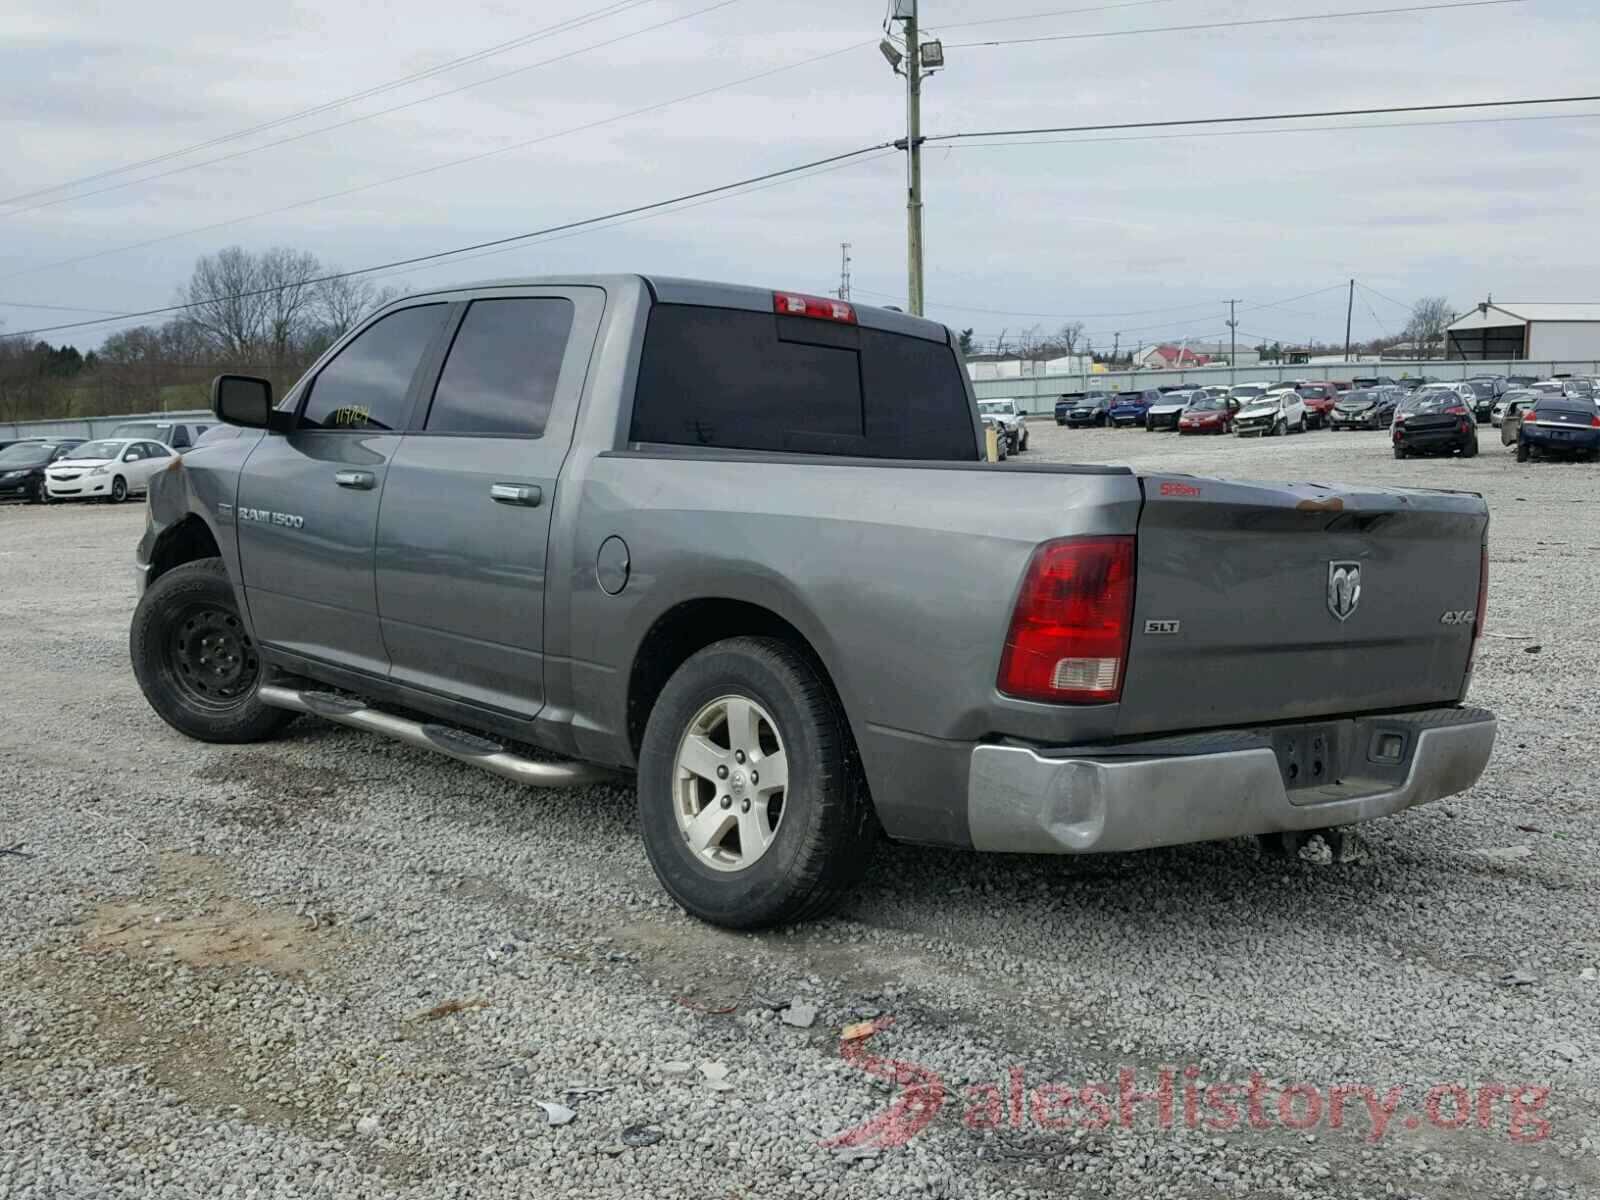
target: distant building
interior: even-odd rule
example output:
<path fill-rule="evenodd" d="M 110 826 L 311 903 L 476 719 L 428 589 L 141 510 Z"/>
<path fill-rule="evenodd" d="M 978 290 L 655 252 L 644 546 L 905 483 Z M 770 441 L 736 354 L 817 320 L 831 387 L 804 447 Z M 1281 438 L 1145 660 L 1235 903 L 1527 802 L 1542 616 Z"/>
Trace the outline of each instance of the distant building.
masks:
<path fill-rule="evenodd" d="M 1210 356 L 1190 349 L 1186 346 L 1179 346 L 1163 343 L 1151 347 L 1136 357 L 1135 364 L 1144 369 L 1178 369 L 1186 367 L 1198 367 L 1207 365 L 1211 360 Z"/>
<path fill-rule="evenodd" d="M 1527 359 L 1552 362 L 1600 360 L 1600 303 L 1499 303 L 1485 300 L 1446 328 L 1446 359 L 1487 360 Z"/>
<path fill-rule="evenodd" d="M 1068 376 L 1094 372 L 1101 369 L 1085 356 L 1070 355 L 1047 359 L 1027 360 L 1012 358 L 997 358 L 991 354 L 971 357 L 967 363 L 969 377 L 975 381 L 1011 379 L 1028 379 L 1049 376 Z"/>

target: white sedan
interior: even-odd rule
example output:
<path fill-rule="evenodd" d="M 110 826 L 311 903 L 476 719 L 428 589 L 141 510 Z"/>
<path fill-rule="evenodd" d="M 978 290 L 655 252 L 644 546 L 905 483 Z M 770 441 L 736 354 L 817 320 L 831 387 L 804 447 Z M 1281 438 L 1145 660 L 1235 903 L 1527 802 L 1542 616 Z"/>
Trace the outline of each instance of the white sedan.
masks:
<path fill-rule="evenodd" d="M 151 478 L 158 472 L 172 465 L 176 456 L 172 447 L 150 440 L 122 438 L 92 440 L 76 447 L 46 470 L 46 488 L 50 498 L 57 500 L 97 498 L 119 503 L 132 494 L 146 492 Z"/>

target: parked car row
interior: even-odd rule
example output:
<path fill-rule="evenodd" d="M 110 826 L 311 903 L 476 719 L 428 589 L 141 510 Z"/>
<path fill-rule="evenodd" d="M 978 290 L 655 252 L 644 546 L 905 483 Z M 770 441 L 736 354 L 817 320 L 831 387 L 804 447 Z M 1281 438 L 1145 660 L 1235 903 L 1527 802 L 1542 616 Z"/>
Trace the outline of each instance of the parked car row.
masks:
<path fill-rule="evenodd" d="M 90 440 L 80 438 L 34 439 L 15 442 L 0 451 L 0 498 L 38 504 L 75 499 L 98 499 L 116 503 L 148 490 L 150 479 L 159 471 L 171 466 L 179 454 L 172 446 L 149 438 L 116 437 Z"/>

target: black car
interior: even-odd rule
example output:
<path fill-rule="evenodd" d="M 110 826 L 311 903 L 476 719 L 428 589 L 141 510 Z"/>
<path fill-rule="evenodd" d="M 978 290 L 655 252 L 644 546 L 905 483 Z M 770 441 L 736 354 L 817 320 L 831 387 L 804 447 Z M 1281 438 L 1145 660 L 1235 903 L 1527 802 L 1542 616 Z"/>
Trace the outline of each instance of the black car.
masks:
<path fill-rule="evenodd" d="M 1375 377 L 1355 377 L 1352 381 L 1352 386 L 1357 389 L 1369 389 L 1384 386 L 1397 386 L 1397 381 L 1391 377 L 1383 376 Z"/>
<path fill-rule="evenodd" d="M 1483 378 L 1474 378 L 1465 381 L 1466 386 L 1472 390 L 1476 398 L 1474 405 L 1474 416 L 1479 422 L 1490 419 L 1496 401 L 1503 390 L 1496 387 L 1495 381 Z"/>
<path fill-rule="evenodd" d="M 1583 457 L 1591 461 L 1600 460 L 1600 417 L 1593 402 L 1579 397 L 1552 397 L 1537 398 L 1532 407 L 1522 411 L 1516 435 L 1516 457 L 1518 462 L 1527 462 L 1531 458 L 1548 456 Z"/>
<path fill-rule="evenodd" d="M 1397 460 L 1414 455 L 1459 453 L 1464 457 L 1474 457 L 1478 451 L 1477 425 L 1473 414 L 1462 397 L 1444 389 L 1409 394 L 1398 405 L 1392 424 L 1393 453 Z"/>
<path fill-rule="evenodd" d="M 29 503 L 49 503 L 49 496 L 45 485 L 44 468 L 84 442 L 81 438 L 16 442 L 0 451 L 0 500 L 23 500 Z"/>
<path fill-rule="evenodd" d="M 1103 427 L 1110 423 L 1109 410 L 1111 404 L 1117 397 L 1110 393 L 1094 392 L 1085 394 L 1064 412 L 1065 424 L 1071 427 L 1083 427 L 1091 425 Z"/>
<path fill-rule="evenodd" d="M 1384 429 L 1390 425 L 1396 406 L 1395 392 L 1386 386 L 1353 390 L 1339 395 L 1327 422 L 1334 431 L 1353 429 Z"/>

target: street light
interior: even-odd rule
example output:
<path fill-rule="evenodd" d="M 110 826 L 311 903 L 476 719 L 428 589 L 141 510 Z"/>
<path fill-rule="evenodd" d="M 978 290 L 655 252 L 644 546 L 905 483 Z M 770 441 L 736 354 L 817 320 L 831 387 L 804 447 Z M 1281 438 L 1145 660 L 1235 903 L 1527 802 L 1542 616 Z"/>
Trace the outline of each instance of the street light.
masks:
<path fill-rule="evenodd" d="M 932 40 L 921 44 L 921 60 L 924 67 L 930 70 L 943 68 L 945 64 L 942 42 L 938 40 Z"/>

